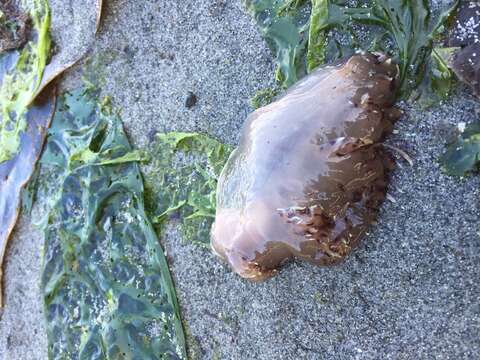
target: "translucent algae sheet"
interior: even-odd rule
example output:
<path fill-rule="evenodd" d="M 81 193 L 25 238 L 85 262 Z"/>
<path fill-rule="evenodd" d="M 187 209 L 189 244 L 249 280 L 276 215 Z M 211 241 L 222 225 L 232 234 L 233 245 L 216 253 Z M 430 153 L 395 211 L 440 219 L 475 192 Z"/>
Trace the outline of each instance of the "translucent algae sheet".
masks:
<path fill-rule="evenodd" d="M 94 92 L 83 89 L 62 97 L 59 101 L 45 151 L 42 159 L 40 188 L 54 188 L 53 202 L 49 204 L 45 225 L 45 242 L 42 286 L 47 326 L 50 359 L 185 359 L 185 343 L 176 296 L 166 260 L 153 228 L 145 212 L 143 183 L 138 163 L 142 155 L 133 151 L 123 130 L 121 121 L 107 105 L 98 103 Z"/>

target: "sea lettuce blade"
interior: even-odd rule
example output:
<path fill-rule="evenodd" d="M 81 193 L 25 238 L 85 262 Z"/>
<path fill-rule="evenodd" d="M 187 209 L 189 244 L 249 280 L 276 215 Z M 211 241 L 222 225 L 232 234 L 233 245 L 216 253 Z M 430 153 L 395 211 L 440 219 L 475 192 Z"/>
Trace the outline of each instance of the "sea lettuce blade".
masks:
<path fill-rule="evenodd" d="M 175 292 L 165 256 L 152 226 L 145 212 L 143 183 L 136 156 L 129 156 L 132 150 L 119 118 L 111 111 L 100 106 L 94 93 L 83 89 L 66 95 L 60 99 L 42 161 L 41 171 L 56 173 L 56 187 L 45 224 L 45 243 L 42 282 L 50 359 L 186 359 L 185 341 Z"/>

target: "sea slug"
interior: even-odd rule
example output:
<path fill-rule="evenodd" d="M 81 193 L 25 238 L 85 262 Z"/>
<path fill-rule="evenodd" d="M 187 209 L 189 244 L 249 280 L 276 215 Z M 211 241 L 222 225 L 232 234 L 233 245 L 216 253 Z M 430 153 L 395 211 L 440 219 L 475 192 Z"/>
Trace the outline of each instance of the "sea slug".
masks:
<path fill-rule="evenodd" d="M 397 79 L 398 69 L 391 59 L 381 54 L 361 53 L 337 65 L 322 67 L 303 79 L 272 104 L 259 109 L 249 116 L 243 128 L 239 146 L 231 155 L 220 177 L 218 185 L 216 218 L 212 231 L 212 249 L 241 276 L 253 280 L 261 280 L 273 275 L 282 264 L 295 257 L 320 265 L 336 264 L 350 253 L 375 219 L 379 206 L 385 197 L 389 171 L 392 167 L 392 160 L 380 142 L 392 129 L 392 125 L 400 113 L 393 106 L 398 83 Z"/>

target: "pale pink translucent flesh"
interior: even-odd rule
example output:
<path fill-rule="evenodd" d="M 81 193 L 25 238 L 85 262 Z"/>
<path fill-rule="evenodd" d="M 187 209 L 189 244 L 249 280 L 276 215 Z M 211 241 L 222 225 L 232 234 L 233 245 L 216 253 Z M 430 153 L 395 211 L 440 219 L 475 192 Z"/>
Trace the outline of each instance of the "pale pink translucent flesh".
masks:
<path fill-rule="evenodd" d="M 239 147 L 232 154 L 221 176 L 218 186 L 216 219 L 212 232 L 212 246 L 215 252 L 229 263 L 235 272 L 246 278 L 260 280 L 272 275 L 280 265 L 295 256 L 319 265 L 336 263 L 350 253 L 375 217 L 379 206 L 385 195 L 387 182 L 387 172 L 391 162 L 379 142 L 390 130 L 397 113 L 392 107 L 396 83 L 397 67 L 383 56 L 364 54 L 354 56 L 341 65 L 319 69 L 300 82 L 277 101 L 252 113 L 244 125 Z"/>

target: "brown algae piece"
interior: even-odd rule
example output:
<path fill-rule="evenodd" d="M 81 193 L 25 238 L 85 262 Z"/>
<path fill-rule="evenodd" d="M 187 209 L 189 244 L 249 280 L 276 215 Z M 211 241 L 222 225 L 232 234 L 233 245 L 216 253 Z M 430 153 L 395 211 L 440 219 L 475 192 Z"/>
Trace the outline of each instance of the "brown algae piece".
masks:
<path fill-rule="evenodd" d="M 98 33 L 100 26 L 101 21 L 102 19 L 103 9 L 104 3 L 103 5 L 103 0 L 97 0 L 96 5 L 96 25 L 95 29 L 96 33 Z"/>
<path fill-rule="evenodd" d="M 21 134 L 21 140 L 20 149 L 17 155 L 13 158 L 0 164 L 0 273 L 0 309 L 3 305 L 2 292 L 2 265 L 6 251 L 9 238 L 14 228 L 20 210 L 21 202 L 21 192 L 31 178 L 34 171 L 36 163 L 41 154 L 49 125 L 53 116 L 55 108 L 55 87 L 49 87 L 40 95 L 26 113 L 26 117 L 28 125 L 26 131 Z"/>
<path fill-rule="evenodd" d="M 480 3 L 472 1 L 465 1 L 458 7 L 454 23 L 448 41 L 448 46 L 453 47 L 460 47 L 453 57 L 450 63 L 451 68 L 460 80 L 471 88 L 477 97 L 480 97 Z"/>
<path fill-rule="evenodd" d="M 279 266 L 294 257 L 319 265 L 327 265 L 337 263 L 350 253 L 375 219 L 379 206 L 385 197 L 387 184 L 387 174 L 392 165 L 390 157 L 379 143 L 392 129 L 392 123 L 400 114 L 394 107 L 398 68 L 384 55 L 358 54 L 339 65 L 320 68 L 291 88 L 281 99 L 250 114 L 243 128 L 239 146 L 231 155 L 218 182 L 216 219 L 212 231 L 212 245 L 214 252 L 229 263 L 235 272 L 250 280 L 261 280 L 274 274 Z"/>
<path fill-rule="evenodd" d="M 471 88 L 478 98 L 480 95 L 480 43 L 474 43 L 467 46 L 456 52 L 451 61 L 450 65 L 457 77 Z"/>

